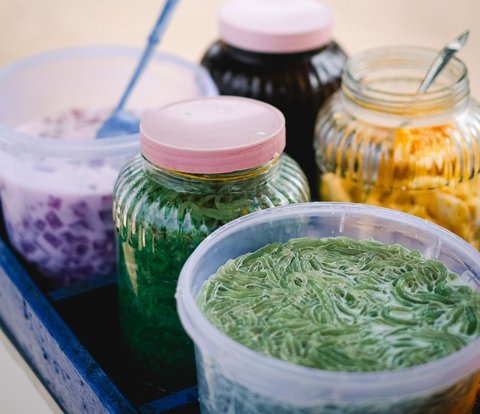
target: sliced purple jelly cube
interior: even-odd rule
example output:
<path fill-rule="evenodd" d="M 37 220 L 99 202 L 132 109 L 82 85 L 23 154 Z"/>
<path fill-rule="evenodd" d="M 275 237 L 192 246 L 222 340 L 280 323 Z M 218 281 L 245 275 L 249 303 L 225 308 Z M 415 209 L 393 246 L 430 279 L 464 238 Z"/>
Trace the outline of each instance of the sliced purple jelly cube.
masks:
<path fill-rule="evenodd" d="M 75 267 L 83 263 L 84 262 L 84 258 L 78 257 L 77 257 L 73 259 L 73 263 Z"/>
<path fill-rule="evenodd" d="M 26 217 L 23 217 L 22 220 L 22 228 L 25 229 L 29 229 L 31 221 L 31 219 Z"/>
<path fill-rule="evenodd" d="M 69 244 L 79 243 L 83 243 L 84 244 L 89 242 L 89 238 L 87 236 L 74 234 L 72 231 L 65 231 L 61 233 L 61 236 L 64 241 Z M 81 228 L 83 230 L 85 229 L 82 225 Z"/>
<path fill-rule="evenodd" d="M 104 250 L 106 246 L 107 240 L 103 239 L 98 240 L 98 239 L 93 241 L 93 247 L 95 251 L 102 251 Z"/>
<path fill-rule="evenodd" d="M 40 219 L 36 219 L 38 220 L 35 220 L 34 225 L 39 231 L 43 231 L 46 227 L 46 222 Z"/>
<path fill-rule="evenodd" d="M 61 207 L 62 201 L 60 198 L 49 195 L 47 201 L 47 205 L 50 207 L 58 210 Z"/>
<path fill-rule="evenodd" d="M 104 209 L 112 209 L 113 198 L 112 195 L 105 195 L 101 197 L 101 208 Z"/>
<path fill-rule="evenodd" d="M 84 220 L 79 220 L 75 222 L 68 225 L 74 232 L 81 232 L 87 230 L 93 230 L 92 227 L 88 221 Z"/>
<path fill-rule="evenodd" d="M 83 256 L 87 253 L 89 249 L 89 245 L 87 244 L 78 244 L 75 249 L 75 253 L 79 256 Z"/>
<path fill-rule="evenodd" d="M 61 233 L 61 237 L 63 238 L 66 243 L 74 243 L 76 238 L 76 236 L 70 231 L 65 231 Z"/>
<path fill-rule="evenodd" d="M 74 203 L 71 207 L 71 208 L 74 214 L 78 217 L 82 218 L 86 217 L 89 213 L 89 209 L 88 204 L 84 201 L 80 201 L 76 203 Z"/>
<path fill-rule="evenodd" d="M 54 211 L 51 210 L 46 214 L 45 219 L 52 229 L 57 229 L 63 226 L 63 223 Z"/>
<path fill-rule="evenodd" d="M 112 224 L 112 210 L 110 209 L 106 209 L 104 210 L 100 210 L 98 214 L 99 214 L 100 219 L 105 226 L 109 226 L 109 228 Z"/>
<path fill-rule="evenodd" d="M 60 250 L 63 255 L 65 255 L 64 257 L 68 258 L 67 259 L 63 258 L 63 263 L 65 263 L 65 259 L 66 260 L 71 257 L 74 256 L 74 245 L 70 244 L 67 243 L 67 244 L 64 243 Z"/>
<path fill-rule="evenodd" d="M 57 248 L 62 244 L 62 240 L 58 237 L 48 231 L 43 234 L 43 238 L 51 245 L 55 248 Z"/>
<path fill-rule="evenodd" d="M 23 253 L 27 255 L 34 252 L 36 249 L 36 245 L 33 243 L 29 241 L 25 240 L 21 240 L 20 242 L 20 246 Z"/>
<path fill-rule="evenodd" d="M 104 239 L 100 239 L 102 240 L 95 240 L 93 243 L 94 250 L 97 254 L 103 258 L 108 257 L 109 257 L 113 254 L 115 247 L 115 245 L 114 240 Z"/>
<path fill-rule="evenodd" d="M 80 235 L 82 236 L 76 236 L 76 243 L 83 244 L 90 244 L 90 239 L 86 236 Z"/>

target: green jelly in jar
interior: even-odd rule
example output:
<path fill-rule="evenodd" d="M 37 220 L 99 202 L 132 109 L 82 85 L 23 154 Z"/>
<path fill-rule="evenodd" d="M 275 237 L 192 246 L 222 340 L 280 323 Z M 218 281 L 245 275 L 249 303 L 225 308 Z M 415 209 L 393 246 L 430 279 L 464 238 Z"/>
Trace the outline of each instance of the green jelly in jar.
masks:
<path fill-rule="evenodd" d="M 120 321 L 126 345 L 140 363 L 161 383 L 173 389 L 195 383 L 194 355 L 192 343 L 182 328 L 177 315 L 174 295 L 179 274 L 184 262 L 202 240 L 217 228 L 234 219 L 257 210 L 299 202 L 307 202 L 310 198 L 307 180 L 297 163 L 282 152 L 285 146 L 285 121 L 282 113 L 271 105 L 251 99 L 238 97 L 214 97 L 178 102 L 149 113 L 141 120 L 141 154 L 128 163 L 121 172 L 114 189 L 114 217 L 117 234 Z"/>

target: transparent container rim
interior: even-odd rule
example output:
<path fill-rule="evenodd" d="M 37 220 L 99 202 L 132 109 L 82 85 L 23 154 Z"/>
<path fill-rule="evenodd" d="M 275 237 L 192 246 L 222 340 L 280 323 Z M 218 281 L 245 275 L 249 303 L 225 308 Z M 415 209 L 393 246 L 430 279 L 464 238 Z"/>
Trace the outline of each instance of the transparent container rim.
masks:
<path fill-rule="evenodd" d="M 260 222 L 274 219 L 297 218 L 301 216 L 353 214 L 388 219 L 400 223 L 407 221 L 421 231 L 426 231 L 451 245 L 473 264 L 476 273 L 480 275 L 480 253 L 458 236 L 439 226 L 417 217 L 387 208 L 349 203 L 325 202 L 311 202 L 271 208 L 246 215 L 223 226 L 208 236 L 196 249 L 184 265 L 179 278 L 176 295 L 178 314 L 185 330 L 199 348 L 218 359 L 227 358 L 230 366 L 229 372 L 242 372 L 247 367 L 255 366 L 256 375 L 248 376 L 249 383 L 243 383 L 250 388 L 262 390 L 262 385 L 270 378 L 285 378 L 283 390 L 279 390 L 280 395 L 288 396 L 289 388 L 302 383 L 311 389 L 331 388 L 332 384 L 342 384 L 342 398 L 349 400 L 357 400 L 370 398 L 405 397 L 450 385 L 480 369 L 480 337 L 460 350 L 441 359 L 417 366 L 390 371 L 361 373 L 353 372 L 335 372 L 299 366 L 258 353 L 236 342 L 212 325 L 204 316 L 197 305 L 191 291 L 195 268 L 205 250 L 209 249 L 211 244 L 217 243 L 240 230 Z M 316 394 L 312 399 L 322 397 Z M 296 395 L 302 399 L 309 398 Z"/>
<path fill-rule="evenodd" d="M 409 92 L 391 92 L 363 84 L 355 75 L 358 71 L 363 69 L 368 65 L 390 62 L 400 66 L 405 64 L 410 59 L 410 64 L 414 61 L 422 66 L 426 72 L 440 51 L 426 47 L 401 45 L 366 49 L 354 55 L 348 59 L 342 78 L 342 87 L 347 95 L 352 95 L 361 101 L 382 103 L 386 106 L 392 104 L 411 105 L 415 104 L 430 105 L 437 105 L 448 100 L 461 101 L 469 94 L 468 68 L 457 56 L 451 59 L 444 71 L 446 73 L 450 72 L 455 79 L 450 83 L 438 88 L 432 88 L 421 94 Z M 375 66 L 372 70 L 378 69 L 383 66 Z"/>
<path fill-rule="evenodd" d="M 15 146 L 19 150 L 27 152 L 35 151 L 47 155 L 54 155 L 65 156 L 66 153 L 75 157 L 105 155 L 120 155 L 131 152 L 135 148 L 139 147 L 139 133 L 95 140 L 89 139 L 81 140 L 61 139 L 35 136 L 19 132 L 13 128 L 0 123 L 0 149 Z M 109 56 L 123 56 L 137 58 L 141 52 L 143 48 L 133 46 L 113 45 L 86 45 L 63 48 L 32 55 L 7 65 L 0 68 L 0 82 L 18 71 L 34 67 L 38 65 L 80 57 Z M 152 61 L 167 61 L 192 70 L 203 87 L 206 96 L 214 96 L 218 95 L 217 87 L 206 70 L 200 65 L 170 53 L 158 51 L 152 56 Z M 111 102 L 113 107 L 116 102 Z"/>

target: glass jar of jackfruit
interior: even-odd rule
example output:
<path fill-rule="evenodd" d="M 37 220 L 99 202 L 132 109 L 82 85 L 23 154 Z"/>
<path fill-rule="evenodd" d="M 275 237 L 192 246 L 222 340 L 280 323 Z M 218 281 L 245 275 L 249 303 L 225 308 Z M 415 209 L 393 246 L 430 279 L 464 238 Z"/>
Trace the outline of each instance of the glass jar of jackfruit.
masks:
<path fill-rule="evenodd" d="M 417 92 L 420 83 L 436 55 L 436 51 L 422 48 L 408 47 L 391 47 L 366 51 L 350 58 L 343 75 L 342 88 L 326 104 L 318 115 L 314 139 L 314 146 L 319 176 L 320 200 L 363 203 L 400 210 L 429 220 L 454 232 L 480 250 L 480 106 L 470 97 L 467 67 L 457 58 L 452 59 L 429 89 L 423 95 Z"/>

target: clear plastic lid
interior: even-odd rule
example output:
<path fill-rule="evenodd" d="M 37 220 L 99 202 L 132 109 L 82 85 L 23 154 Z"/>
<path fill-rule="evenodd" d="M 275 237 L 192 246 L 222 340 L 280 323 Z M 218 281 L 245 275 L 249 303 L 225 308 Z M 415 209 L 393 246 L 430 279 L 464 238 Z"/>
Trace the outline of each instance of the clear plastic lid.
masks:
<path fill-rule="evenodd" d="M 45 155 L 59 157 L 79 158 L 133 154 L 139 150 L 139 134 L 135 134 L 99 139 L 61 139 L 46 137 L 40 137 L 19 132 L 17 128 L 34 120 L 42 120 L 73 108 L 112 110 L 121 95 L 142 52 L 140 48 L 117 46 L 94 45 L 56 50 L 28 57 L 6 66 L 0 69 L 0 145 L 3 151 L 19 154 Z M 146 111 L 177 100 L 218 94 L 217 88 L 206 70 L 199 65 L 174 55 L 158 52 L 153 55 L 152 59 L 135 88 L 129 100 L 127 110 L 131 110 L 135 113 Z"/>

